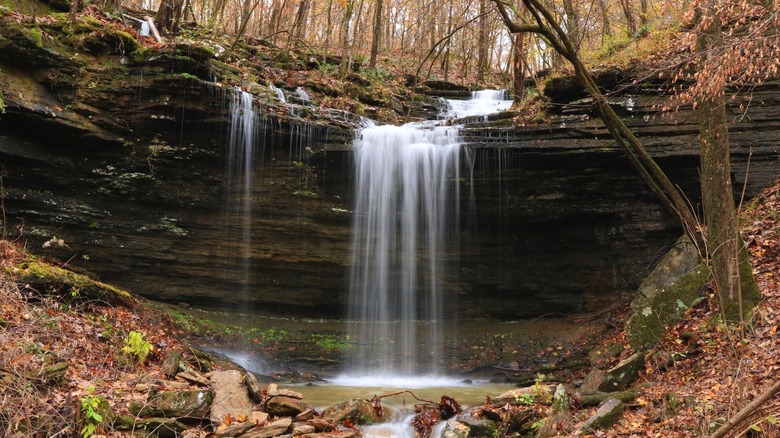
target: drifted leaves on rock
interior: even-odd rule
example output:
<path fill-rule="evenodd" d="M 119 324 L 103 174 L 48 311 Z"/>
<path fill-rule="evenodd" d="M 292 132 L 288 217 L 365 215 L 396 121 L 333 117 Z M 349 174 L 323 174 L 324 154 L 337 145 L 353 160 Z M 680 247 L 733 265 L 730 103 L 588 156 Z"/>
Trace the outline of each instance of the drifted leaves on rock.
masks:
<path fill-rule="evenodd" d="M 429 409 L 429 405 L 425 404 L 418 404 L 414 406 L 416 414 L 413 419 L 412 424 L 413 427 L 418 436 L 422 438 L 427 438 L 431 436 L 432 428 L 439 420 L 439 413 L 437 410 Z"/>

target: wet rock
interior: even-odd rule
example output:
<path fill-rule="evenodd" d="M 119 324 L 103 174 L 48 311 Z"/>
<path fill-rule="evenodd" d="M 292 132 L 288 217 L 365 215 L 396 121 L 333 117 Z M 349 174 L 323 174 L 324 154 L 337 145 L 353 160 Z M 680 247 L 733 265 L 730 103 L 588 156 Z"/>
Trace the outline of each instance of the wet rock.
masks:
<path fill-rule="evenodd" d="M 443 431 L 441 437 L 444 438 L 465 438 L 469 437 L 469 432 L 470 430 L 468 426 L 457 421 L 457 419 L 451 419 L 446 422 L 445 427 Z"/>
<path fill-rule="evenodd" d="M 285 434 L 290 428 L 292 424 L 292 419 L 288 418 L 283 418 L 267 424 L 257 429 L 250 431 L 241 436 L 244 438 L 269 438 L 279 436 Z"/>
<path fill-rule="evenodd" d="M 325 409 L 322 414 L 322 419 L 333 424 L 341 424 L 348 419 L 354 424 L 361 425 L 385 422 L 387 420 L 383 417 L 378 415 L 367 399 L 352 399 L 331 406 Z"/>
<path fill-rule="evenodd" d="M 268 396 L 284 396 L 299 399 L 303 399 L 303 395 L 301 393 L 283 388 L 279 388 L 277 384 L 273 383 L 268 385 L 267 392 Z"/>
<path fill-rule="evenodd" d="M 527 405 L 534 402 L 546 403 L 550 403 L 556 387 L 552 385 L 535 385 L 530 387 L 514 389 L 507 391 L 496 397 L 491 398 L 491 402 L 494 407 L 498 407 L 503 406 L 507 403 L 514 406 Z"/>
<path fill-rule="evenodd" d="M 478 418 L 471 416 L 466 416 L 457 419 L 457 422 L 467 427 L 469 432 L 466 436 L 473 437 L 492 437 L 497 430 L 500 422 L 488 419 Z"/>
<path fill-rule="evenodd" d="M 294 417 L 300 414 L 310 408 L 306 403 L 299 399 L 281 395 L 272 397 L 267 402 L 266 407 L 266 411 L 271 414 L 277 416 L 287 416 Z"/>
<path fill-rule="evenodd" d="M 605 401 L 603 405 L 598 409 L 596 413 L 583 423 L 580 427 L 580 429 L 585 431 L 603 429 L 610 426 L 619 420 L 623 415 L 625 408 L 625 404 L 617 399 L 612 398 Z"/>
<path fill-rule="evenodd" d="M 625 359 L 611 369 L 607 371 L 604 382 L 599 386 L 599 390 L 606 392 L 621 391 L 626 389 L 637 380 L 639 370 L 644 369 L 645 357 L 644 353 L 636 353 Z"/>
<path fill-rule="evenodd" d="M 249 392 L 249 395 L 252 400 L 258 403 L 262 402 L 263 398 L 263 392 L 261 387 L 255 376 L 251 372 L 247 372 L 244 377 L 245 384 Z"/>
<path fill-rule="evenodd" d="M 214 397 L 211 410 L 211 422 L 218 426 L 222 424 L 228 416 L 235 419 L 249 418 L 251 414 L 253 405 L 248 396 L 248 392 L 243 382 L 241 371 L 233 370 L 213 372 L 210 378 L 214 392 Z"/>

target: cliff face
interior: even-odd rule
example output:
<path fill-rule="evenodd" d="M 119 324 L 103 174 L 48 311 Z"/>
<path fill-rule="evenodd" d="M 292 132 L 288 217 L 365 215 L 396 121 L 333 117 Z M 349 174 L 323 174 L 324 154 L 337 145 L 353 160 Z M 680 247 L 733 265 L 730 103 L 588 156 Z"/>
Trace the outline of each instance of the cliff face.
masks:
<path fill-rule="evenodd" d="M 244 306 L 275 314 L 341 316 L 346 298 L 353 188 L 350 144 L 356 125 L 352 116 L 311 106 L 285 107 L 267 87 L 253 87 L 260 118 L 249 203 L 242 204 L 246 193 L 230 183 L 227 171 L 230 91 L 211 82 L 229 71 L 196 45 L 182 46 L 136 60 L 112 46 L 98 46 L 86 54 L 65 56 L 46 45 L 39 46 L 24 32 L 6 26 L 0 39 L 0 85 L 6 113 L 0 115 L 0 163 L 3 169 L 5 232 L 11 239 L 24 239 L 34 252 L 47 254 L 73 267 L 95 271 L 103 280 L 152 298 L 205 306 Z M 446 256 L 452 271 L 443 281 L 459 316 L 514 318 L 600 308 L 619 299 L 619 292 L 633 289 L 662 253 L 680 234 L 676 221 L 663 211 L 582 101 L 568 104 L 551 125 L 517 128 L 505 115 L 469 123 L 463 132 L 474 159 L 473 180 L 463 181 L 459 241 Z M 697 128 L 694 114 L 686 109 L 665 117 L 652 106 L 664 97 L 655 92 L 620 97 L 624 115 L 671 178 L 696 202 Z M 745 116 L 736 113 L 732 134 L 736 188 L 741 186 L 749 160 L 748 196 L 778 175 L 777 89 L 769 86 L 758 89 Z M 423 97 L 415 108 L 397 109 L 422 115 L 434 107 Z M 251 215 L 239 210 L 238 205 L 250 205 Z"/>

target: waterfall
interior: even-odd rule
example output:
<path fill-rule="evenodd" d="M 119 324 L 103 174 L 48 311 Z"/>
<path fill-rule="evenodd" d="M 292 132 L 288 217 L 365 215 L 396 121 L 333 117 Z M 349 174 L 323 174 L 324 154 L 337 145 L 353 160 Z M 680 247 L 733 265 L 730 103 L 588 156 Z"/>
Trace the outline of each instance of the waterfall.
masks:
<path fill-rule="evenodd" d="M 273 84 L 269 84 L 268 86 L 270 90 L 274 92 L 281 103 L 287 103 L 287 100 L 283 91 L 283 90 L 277 87 Z"/>
<path fill-rule="evenodd" d="M 461 159 L 471 160 L 470 152 L 460 147 L 459 128 L 440 121 L 393 126 L 369 126 L 361 130 L 355 143 L 355 200 L 348 314 L 351 335 L 356 343 L 351 351 L 350 376 L 379 377 L 384 384 L 392 376 L 414 376 L 439 374 L 443 357 L 443 339 L 449 332 L 447 325 L 453 322 L 447 310 L 452 307 L 454 297 L 444 290 L 445 279 L 451 280 L 456 273 L 449 269 L 447 255 L 457 245 L 461 168 L 471 169 L 471 162 L 462 167 Z M 493 96 L 476 95 L 469 101 L 448 101 L 447 115 L 467 116 L 488 114 L 509 106 Z"/>
<path fill-rule="evenodd" d="M 232 99 L 230 107 L 231 120 L 226 163 L 226 177 L 229 202 L 227 206 L 228 223 L 232 224 L 230 230 L 237 233 L 231 237 L 236 240 L 237 247 L 235 253 L 238 260 L 237 266 L 240 272 L 242 302 L 246 296 L 251 273 L 252 229 L 252 198 L 255 145 L 259 126 L 258 119 L 253 107 L 253 99 L 251 94 L 236 88 L 232 94 Z"/>

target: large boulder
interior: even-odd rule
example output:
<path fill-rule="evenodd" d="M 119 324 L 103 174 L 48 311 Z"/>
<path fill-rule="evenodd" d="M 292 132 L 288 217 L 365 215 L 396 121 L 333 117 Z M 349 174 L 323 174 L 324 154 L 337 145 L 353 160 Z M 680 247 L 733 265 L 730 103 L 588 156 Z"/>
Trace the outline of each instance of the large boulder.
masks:
<path fill-rule="evenodd" d="M 213 398 L 213 393 L 208 390 L 191 390 L 187 391 L 165 391 L 154 394 L 150 396 L 145 404 L 135 403 L 131 403 L 129 407 L 130 412 L 135 415 L 169 417 L 170 418 L 194 418 L 201 419 L 208 418 Z"/>
<path fill-rule="evenodd" d="M 368 400 L 362 399 L 351 399 L 331 406 L 325 409 L 322 414 L 322 419 L 335 424 L 343 424 L 347 419 L 353 424 L 361 425 L 385 422 L 385 418 L 377 413 Z"/>
<path fill-rule="evenodd" d="M 641 284 L 631 306 L 633 313 L 625 325 L 626 338 L 634 351 L 644 351 L 656 344 L 664 335 L 667 329 L 680 320 L 685 310 L 700 294 L 700 290 L 709 277 L 710 271 L 702 261 L 697 250 L 687 237 L 681 237 Z"/>
<path fill-rule="evenodd" d="M 210 378 L 214 393 L 214 397 L 211 412 L 211 421 L 214 425 L 219 426 L 229 418 L 234 419 L 248 419 L 252 412 L 253 404 L 249 398 L 247 389 L 243 382 L 242 373 L 236 370 L 221 371 L 213 372 Z"/>

